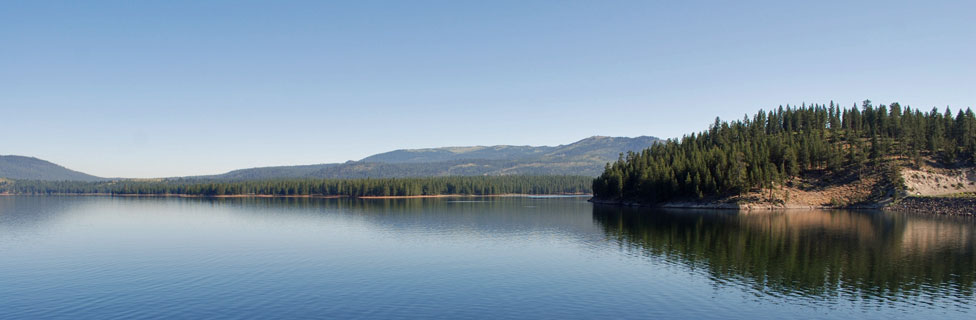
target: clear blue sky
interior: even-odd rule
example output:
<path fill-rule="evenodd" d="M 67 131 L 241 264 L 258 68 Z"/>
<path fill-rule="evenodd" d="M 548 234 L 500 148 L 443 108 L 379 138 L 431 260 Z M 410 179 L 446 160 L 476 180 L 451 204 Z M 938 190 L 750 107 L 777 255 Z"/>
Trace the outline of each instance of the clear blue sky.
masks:
<path fill-rule="evenodd" d="M 561 145 L 592 135 L 676 137 L 705 128 L 717 116 L 727 119 L 784 104 L 837 102 L 847 106 L 867 98 L 882 104 L 896 101 L 916 107 L 973 107 L 976 99 L 976 2 L 972 1 L 763 1 L 347 1 L 167 1 L 7 1 L 0 4 L 0 154 L 30 155 L 105 177 L 154 177 L 219 173 L 243 167 L 339 162 L 393 149 L 461 145 Z"/>

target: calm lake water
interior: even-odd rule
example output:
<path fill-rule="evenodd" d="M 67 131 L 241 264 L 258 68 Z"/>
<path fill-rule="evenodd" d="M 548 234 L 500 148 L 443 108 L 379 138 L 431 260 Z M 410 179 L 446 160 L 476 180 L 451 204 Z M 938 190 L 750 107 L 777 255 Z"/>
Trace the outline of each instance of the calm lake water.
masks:
<path fill-rule="evenodd" d="M 964 218 L 871 212 L 825 211 L 738 213 L 723 211 L 667 211 L 593 206 L 581 198 L 490 198 L 383 200 L 325 199 L 198 199 L 81 197 L 0 197 L 0 319 L 227 318 L 553 318 L 880 318 L 972 319 L 976 311 L 976 221 Z"/>

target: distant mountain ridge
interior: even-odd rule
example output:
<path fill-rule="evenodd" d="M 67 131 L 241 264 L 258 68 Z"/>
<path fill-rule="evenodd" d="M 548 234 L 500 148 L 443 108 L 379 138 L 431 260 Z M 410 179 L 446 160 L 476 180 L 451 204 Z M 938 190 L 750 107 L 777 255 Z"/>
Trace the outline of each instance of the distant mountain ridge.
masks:
<path fill-rule="evenodd" d="M 490 160 L 519 159 L 543 154 L 557 148 L 557 147 L 542 146 L 538 147 L 528 146 L 497 145 L 491 146 L 449 147 L 417 149 L 403 149 L 372 155 L 359 161 L 364 162 L 404 163 L 437 162 L 470 159 Z"/>
<path fill-rule="evenodd" d="M 450 147 L 418 149 L 401 149 L 369 156 L 361 160 L 342 163 L 262 167 L 234 170 L 223 174 L 185 177 L 171 179 L 228 180 L 285 179 L 300 178 L 371 178 L 500 175 L 570 175 L 597 176 L 603 171 L 605 164 L 616 160 L 621 153 L 643 150 L 662 140 L 655 137 L 645 136 L 631 138 L 620 137 L 593 136 L 570 144 L 557 146 L 517 146 L 509 145 Z M 55 164 L 35 158 L 18 156 L 0 156 L 0 178 L 28 180 L 61 180 L 94 181 L 106 179 L 70 170 Z"/>
<path fill-rule="evenodd" d="M 0 178 L 32 180 L 65 181 L 69 180 L 74 181 L 97 181 L 106 179 L 71 170 L 56 164 L 47 161 L 32 157 L 12 155 L 0 155 Z"/>
<path fill-rule="evenodd" d="M 330 167 L 338 166 L 338 163 L 331 163 L 327 164 L 302 165 L 284 166 L 260 167 L 234 170 L 223 174 L 199 176 L 183 177 L 189 179 L 214 179 L 237 180 L 243 180 L 291 178 L 300 178 L 309 177 L 312 173 L 320 171 Z"/>
<path fill-rule="evenodd" d="M 345 163 L 281 167 L 265 167 L 231 171 L 225 174 L 207 177 L 222 179 L 263 178 L 277 178 L 283 176 L 274 173 L 287 171 L 287 177 L 330 178 L 364 178 L 469 175 L 573 175 L 596 176 L 602 172 L 606 163 L 615 161 L 622 152 L 643 150 L 663 140 L 655 137 L 645 136 L 631 138 L 620 137 L 593 136 L 570 144 L 557 146 L 518 146 L 508 145 L 451 147 L 416 149 L 401 149 L 369 156 L 359 161 L 350 161 Z"/>

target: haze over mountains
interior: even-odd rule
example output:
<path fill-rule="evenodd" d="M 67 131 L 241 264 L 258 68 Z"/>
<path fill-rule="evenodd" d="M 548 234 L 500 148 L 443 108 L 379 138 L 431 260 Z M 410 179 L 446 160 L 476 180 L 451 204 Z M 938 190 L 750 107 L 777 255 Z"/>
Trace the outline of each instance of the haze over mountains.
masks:
<path fill-rule="evenodd" d="M 644 150 L 660 140 L 654 137 L 644 136 L 634 138 L 594 136 L 570 144 L 557 146 L 516 146 L 508 145 L 430 148 L 426 149 L 403 149 L 372 155 L 361 160 L 342 163 L 288 166 L 262 167 L 236 170 L 216 175 L 184 177 L 182 179 L 205 179 L 238 180 L 288 178 L 373 178 L 404 177 L 494 175 L 573 175 L 596 176 L 602 172 L 606 163 L 616 160 L 621 152 Z M 70 180 L 93 181 L 101 178 L 69 170 L 46 161 L 33 158 L 14 156 L 3 156 L 4 161 L 0 161 L 0 177 L 13 179 L 36 180 Z"/>

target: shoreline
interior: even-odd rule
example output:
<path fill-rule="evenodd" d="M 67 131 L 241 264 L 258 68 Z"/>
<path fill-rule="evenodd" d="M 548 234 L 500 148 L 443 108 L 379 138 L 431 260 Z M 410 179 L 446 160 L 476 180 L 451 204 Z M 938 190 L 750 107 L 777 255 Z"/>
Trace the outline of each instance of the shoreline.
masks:
<path fill-rule="evenodd" d="M 259 194 L 214 195 L 172 194 L 123 194 L 101 193 L 61 193 L 27 194 L 0 193 L 0 196 L 96 196 L 119 197 L 154 197 L 177 198 L 304 198 L 327 199 L 349 198 L 354 199 L 412 199 L 435 198 L 460 198 L 483 197 L 579 197 L 592 196 L 592 194 L 572 194 L 568 193 L 560 194 L 505 194 L 483 195 L 457 194 L 431 195 L 399 196 L 361 196 L 339 195 L 281 195 Z"/>
<path fill-rule="evenodd" d="M 976 216 L 976 197 L 934 197 L 914 196 L 912 197 L 907 197 L 885 208 L 885 210 L 899 212 L 911 212 L 947 215 L 962 216 Z"/>
<path fill-rule="evenodd" d="M 591 199 L 588 201 L 597 205 L 639 207 L 651 208 L 674 209 L 700 209 L 745 211 L 774 210 L 818 210 L 841 209 L 880 209 L 880 207 L 870 206 L 851 206 L 843 207 L 823 206 L 799 204 L 784 204 L 780 205 L 766 204 L 743 204 L 723 202 L 669 202 L 651 205 L 634 202 L 630 202 L 612 201 Z"/>
<path fill-rule="evenodd" d="M 772 205 L 768 204 L 749 204 L 706 202 L 672 202 L 650 205 L 633 202 L 612 201 L 592 199 L 587 200 L 595 205 L 637 207 L 671 209 L 699 209 L 741 211 L 805 210 L 869 210 L 893 212 L 909 212 L 942 215 L 965 216 L 976 216 L 976 198 L 942 197 L 913 197 L 904 198 L 896 202 L 889 200 L 871 204 L 867 204 L 847 206 L 834 206 L 795 204 Z"/>
<path fill-rule="evenodd" d="M 848 206 L 834 206 L 795 204 L 744 204 L 724 202 L 670 202 L 651 205 L 634 202 L 600 200 L 593 198 L 592 194 L 580 193 L 546 194 L 505 194 L 483 195 L 459 194 L 398 196 L 361 196 L 339 195 L 281 195 L 259 194 L 213 195 L 171 194 L 122 194 L 100 193 L 71 193 L 25 194 L 0 193 L 0 196 L 77 196 L 128 197 L 132 198 L 145 197 L 178 198 L 284 198 L 335 199 L 343 198 L 372 200 L 395 199 L 461 198 L 500 197 L 591 197 L 586 201 L 595 205 L 625 207 L 635 207 L 669 209 L 698 209 L 740 211 L 811 210 L 877 210 L 893 212 L 908 212 L 943 215 L 968 216 L 976 216 L 976 197 L 955 197 L 909 196 L 895 202 L 888 200 L 879 203 Z"/>
<path fill-rule="evenodd" d="M 458 198 L 481 197 L 577 197 L 592 196 L 592 194 L 505 194 L 483 195 L 448 194 L 444 195 L 426 195 L 404 196 L 362 196 L 354 197 L 352 198 L 365 199 L 406 199 L 429 198 Z"/>

